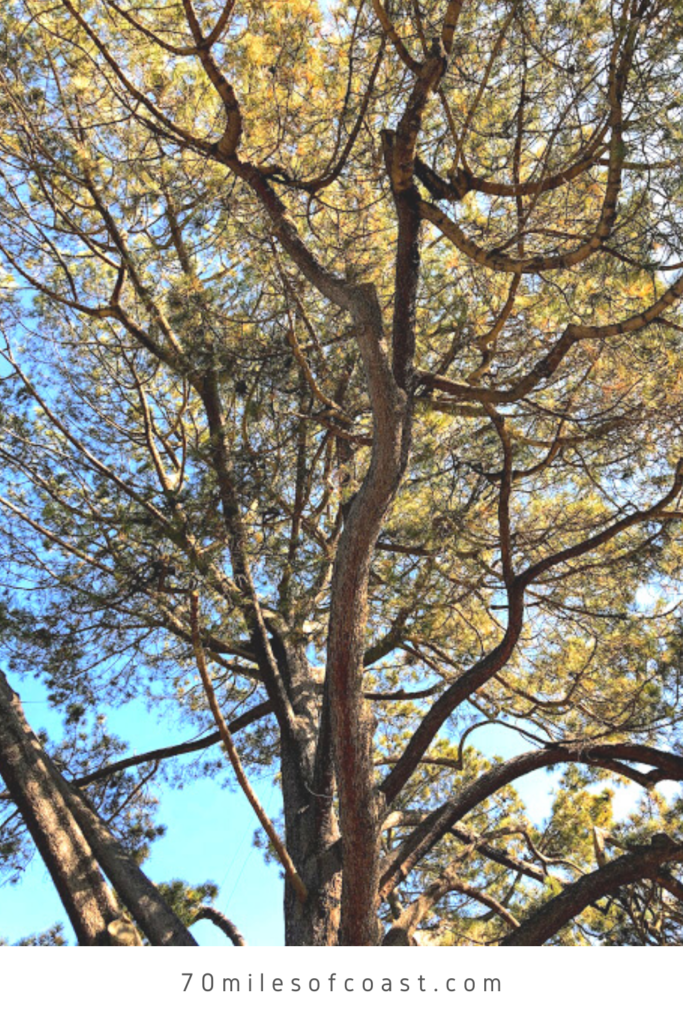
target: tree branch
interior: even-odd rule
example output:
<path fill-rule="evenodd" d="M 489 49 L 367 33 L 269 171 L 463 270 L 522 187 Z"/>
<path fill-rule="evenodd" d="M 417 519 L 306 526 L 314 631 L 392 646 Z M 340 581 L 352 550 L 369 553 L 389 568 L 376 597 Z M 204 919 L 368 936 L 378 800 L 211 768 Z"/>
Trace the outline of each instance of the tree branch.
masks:
<path fill-rule="evenodd" d="M 546 903 L 500 943 L 501 946 L 540 946 L 554 936 L 560 929 L 594 902 L 604 896 L 611 895 L 624 885 L 636 882 L 643 878 L 656 879 L 663 865 L 683 861 L 683 843 L 674 841 L 664 833 L 654 836 L 650 847 L 640 852 L 626 854 L 565 887 L 561 893 Z"/>

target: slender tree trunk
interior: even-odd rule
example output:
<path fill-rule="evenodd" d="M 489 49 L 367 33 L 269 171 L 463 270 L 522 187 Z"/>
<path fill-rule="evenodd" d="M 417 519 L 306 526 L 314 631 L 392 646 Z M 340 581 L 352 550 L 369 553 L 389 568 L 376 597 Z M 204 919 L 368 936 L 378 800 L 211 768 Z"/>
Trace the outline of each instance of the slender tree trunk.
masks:
<path fill-rule="evenodd" d="M 357 291 L 354 319 L 365 368 L 373 414 L 373 446 L 369 470 L 350 507 L 336 555 L 331 586 L 326 675 L 326 690 L 329 703 L 329 723 L 322 723 L 331 737 L 339 796 L 343 865 L 341 943 L 345 945 L 379 945 L 378 905 L 380 830 L 385 803 L 383 795 L 377 791 L 373 761 L 374 718 L 363 696 L 362 685 L 368 611 L 368 581 L 373 552 L 383 522 L 398 489 L 407 462 L 410 445 L 412 407 L 405 391 L 398 387 L 390 366 L 379 303 L 373 287 L 364 285 Z"/>
<path fill-rule="evenodd" d="M 112 834 L 81 793 L 71 790 L 67 797 L 69 807 L 87 839 L 100 865 L 114 886 L 119 897 L 129 910 L 152 945 L 159 946 L 197 946 L 196 940 L 166 903 L 155 886 L 141 869 L 132 855 L 127 852 L 116 837 Z"/>
<path fill-rule="evenodd" d="M 81 944 L 109 944 L 106 926 L 120 916 L 119 904 L 100 873 L 100 866 L 152 945 L 197 945 L 196 940 L 167 905 L 153 884 L 102 821 L 82 794 L 71 788 L 44 750 L 24 717 L 20 700 L 0 672 L 0 772 L 46 864 Z"/>
<path fill-rule="evenodd" d="M 50 874 L 81 945 L 108 944 L 107 925 L 118 917 L 120 913 L 115 897 L 107 885 L 85 836 L 75 820 L 62 791 L 59 774 L 25 719 L 19 697 L 10 687 L 4 675 L 0 671 L 0 771 L 9 792 L 25 822 Z"/>

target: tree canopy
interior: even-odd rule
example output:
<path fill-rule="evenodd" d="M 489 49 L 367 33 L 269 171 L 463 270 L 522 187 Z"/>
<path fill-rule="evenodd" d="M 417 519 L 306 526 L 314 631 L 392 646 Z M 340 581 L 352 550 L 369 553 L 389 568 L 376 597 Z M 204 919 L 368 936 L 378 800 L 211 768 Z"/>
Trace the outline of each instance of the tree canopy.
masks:
<path fill-rule="evenodd" d="M 125 908 L 152 943 L 190 942 L 191 913 L 215 892 L 152 887 L 138 866 L 157 833 L 153 777 L 236 774 L 285 873 L 285 931 L 288 944 L 673 944 L 683 940 L 683 800 L 656 786 L 683 780 L 680 589 L 683 474 L 683 13 L 677 0 L 287 0 L 168 0 L 7 0 L 0 38 L 1 553 L 0 642 L 13 680 L 38 673 L 66 724 L 60 744 L 33 735 L 9 686 L 1 684 L 0 770 L 7 784 L 0 849 L 8 873 L 20 873 L 34 841 L 49 863 L 51 828 L 71 835 L 73 863 L 54 878 L 81 942 L 96 941 Z M 108 733 L 101 709 L 145 697 L 150 684 L 187 728 L 186 744 L 126 758 L 126 742 Z M 549 767 L 563 770 L 547 822 L 532 821 L 515 782 Z M 250 774 L 271 763 L 279 769 L 284 821 L 271 823 L 250 787 Z M 614 818 L 614 787 L 626 782 L 643 792 L 628 818 Z M 97 908 L 85 911 L 73 897 L 73 871 L 87 871 Z M 521 754 L 501 757 L 484 738 L 506 730 L 519 738 Z M 37 805 L 27 795 L 37 772 L 43 788 Z"/>

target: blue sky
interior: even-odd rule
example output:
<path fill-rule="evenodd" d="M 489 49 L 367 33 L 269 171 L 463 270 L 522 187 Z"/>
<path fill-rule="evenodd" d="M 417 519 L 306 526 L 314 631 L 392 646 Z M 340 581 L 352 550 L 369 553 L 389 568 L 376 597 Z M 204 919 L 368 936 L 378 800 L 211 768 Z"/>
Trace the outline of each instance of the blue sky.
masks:
<path fill-rule="evenodd" d="M 262 852 L 253 846 L 253 836 L 258 823 L 242 792 L 223 789 L 208 779 L 193 782 L 181 790 L 162 786 L 159 819 L 167 825 L 167 834 L 152 845 L 152 853 L 143 868 L 155 882 L 181 878 L 193 884 L 211 880 L 221 887 L 216 905 L 237 924 L 250 945 L 281 945 L 283 941 L 282 892 L 281 870 L 276 863 L 265 863 Z M 36 854 L 21 884 L 0 887 L 0 936 L 11 942 L 62 920 L 66 932 L 73 941 L 66 916 L 42 861 Z M 107 719 L 113 732 L 127 739 L 133 753 L 192 738 L 177 730 L 169 730 L 162 721 L 156 721 L 143 706 L 133 704 L 111 712 Z M 10 675 L 10 683 L 19 691 L 27 718 L 34 729 L 46 727 L 55 738 L 59 735 L 59 715 L 48 706 L 40 683 L 29 678 L 20 680 Z M 518 788 L 529 803 L 531 816 L 539 822 L 550 810 L 553 775 L 543 772 L 524 780 Z M 515 754 L 528 747 L 515 734 L 503 728 L 494 726 L 480 731 L 479 744 L 488 753 Z M 264 779 L 254 782 L 259 798 L 273 819 L 281 809 L 278 787 Z M 200 922 L 192 930 L 201 946 L 230 944 L 220 931 L 208 922 Z"/>
<path fill-rule="evenodd" d="M 222 788 L 208 778 L 187 785 L 183 790 L 161 787 L 159 820 L 167 825 L 167 834 L 152 845 L 152 854 L 143 867 L 155 883 L 180 878 L 191 883 L 213 881 L 221 888 L 215 904 L 235 922 L 250 945 L 283 945 L 282 886 L 280 866 L 265 862 L 261 850 L 254 848 L 252 838 L 258 823 L 242 792 Z M 0 887 L 0 937 L 11 942 L 61 921 L 71 944 L 74 940 L 67 918 L 43 863 L 37 853 L 20 884 Z M 108 721 L 112 731 L 127 739 L 133 753 L 193 738 L 154 719 L 143 705 L 133 704 L 110 713 Z M 22 698 L 27 718 L 34 729 L 46 727 L 56 739 L 59 734 L 59 715 L 48 706 L 41 685 L 30 678 L 19 680 L 10 674 L 9 679 Z M 530 817 L 539 825 L 551 810 L 553 786 L 561 770 L 535 772 L 519 781 L 516 788 L 524 800 Z M 509 757 L 528 749 L 528 744 L 511 730 L 495 725 L 479 730 L 478 747 L 487 755 L 498 754 Z M 276 818 L 281 808 L 279 790 L 270 780 L 253 780 L 259 797 L 272 819 Z M 226 937 L 209 922 L 199 922 L 192 930 L 200 945 L 230 945 Z M 614 804 L 617 817 L 625 816 L 637 801 L 638 787 L 618 787 Z"/>
<path fill-rule="evenodd" d="M 161 786 L 159 820 L 167 825 L 167 834 L 153 844 L 143 870 L 156 882 L 180 878 L 193 884 L 211 880 L 221 887 L 217 906 L 233 919 L 251 945 L 279 945 L 283 944 L 282 891 L 279 865 L 265 863 L 262 852 L 251 845 L 258 822 L 242 793 L 223 789 L 209 780 L 196 781 L 181 790 Z M 0 886 L 0 936 L 11 943 L 26 935 L 45 929 L 57 921 L 65 923 L 65 933 L 73 940 L 66 916 L 42 861 L 36 853 L 23 881 L 15 886 Z M 129 742 L 132 754 L 194 737 L 176 730 L 169 730 L 138 703 L 108 714 L 110 729 Z M 8 672 L 9 683 L 20 693 L 27 719 L 34 730 L 45 727 L 55 739 L 59 736 L 59 715 L 47 705 L 41 684 L 29 678 L 19 680 Z M 259 798 L 273 818 L 280 810 L 279 790 L 267 780 L 253 780 Z M 219 945 L 230 944 L 220 931 L 208 922 L 199 922 L 192 930 L 200 944 Z"/>

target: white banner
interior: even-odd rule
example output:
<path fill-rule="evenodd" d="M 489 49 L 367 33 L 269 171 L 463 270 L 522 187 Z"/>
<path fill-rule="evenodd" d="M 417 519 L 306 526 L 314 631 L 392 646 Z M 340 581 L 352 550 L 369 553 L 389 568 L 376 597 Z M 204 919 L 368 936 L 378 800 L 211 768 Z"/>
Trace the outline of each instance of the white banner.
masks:
<path fill-rule="evenodd" d="M 618 1020 L 625 1024 L 647 1020 L 664 1010 L 675 1019 L 680 1015 L 683 954 L 680 948 L 560 948 L 524 949 L 421 948 L 363 949 L 225 948 L 169 949 L 23 948 L 9 947 L 0 950 L 0 985 L 4 1020 L 22 1019 L 53 1024 L 177 1024 L 195 1020 L 210 1022 L 239 1020 L 245 1024 L 276 1021 L 296 1014 L 301 1021 L 328 1024 L 356 1022 L 391 1020 L 391 1024 L 445 1024 L 457 1020 L 511 1024 L 578 1024 Z"/>

